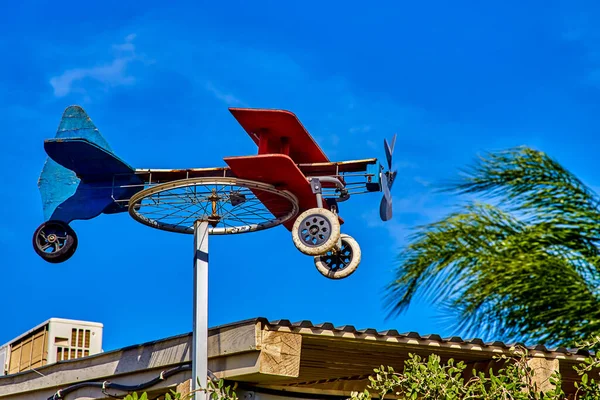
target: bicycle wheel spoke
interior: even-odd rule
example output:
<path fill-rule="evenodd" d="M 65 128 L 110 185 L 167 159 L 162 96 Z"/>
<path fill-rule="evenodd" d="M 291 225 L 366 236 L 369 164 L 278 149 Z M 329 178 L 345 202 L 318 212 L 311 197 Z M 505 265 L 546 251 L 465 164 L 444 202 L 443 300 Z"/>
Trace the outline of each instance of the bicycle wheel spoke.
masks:
<path fill-rule="evenodd" d="M 281 224 L 296 215 L 298 211 L 297 200 L 287 192 L 277 190 L 271 185 L 225 177 L 223 178 L 196 178 L 153 185 L 133 196 L 129 203 L 129 212 L 136 220 L 156 228 L 187 233 L 192 233 L 195 220 L 205 219 L 211 224 L 210 233 L 219 234 L 246 232 L 263 229 Z"/>

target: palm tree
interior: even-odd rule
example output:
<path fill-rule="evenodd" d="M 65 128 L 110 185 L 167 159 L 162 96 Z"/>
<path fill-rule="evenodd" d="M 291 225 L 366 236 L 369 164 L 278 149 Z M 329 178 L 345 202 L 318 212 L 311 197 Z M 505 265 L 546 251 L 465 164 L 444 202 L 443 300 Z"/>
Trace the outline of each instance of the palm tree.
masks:
<path fill-rule="evenodd" d="M 575 176 L 546 154 L 526 147 L 519 147 L 496 153 L 487 154 L 462 172 L 461 178 L 444 186 L 443 190 L 485 199 L 487 203 L 471 201 L 459 211 L 437 222 L 417 228 L 400 255 L 395 279 L 388 287 L 386 299 L 393 315 L 403 312 L 417 294 L 448 308 L 447 316 L 458 317 L 457 330 L 462 334 L 475 334 L 510 340 L 534 341 L 556 345 L 572 345 L 600 333 L 600 213 L 598 196 Z"/>

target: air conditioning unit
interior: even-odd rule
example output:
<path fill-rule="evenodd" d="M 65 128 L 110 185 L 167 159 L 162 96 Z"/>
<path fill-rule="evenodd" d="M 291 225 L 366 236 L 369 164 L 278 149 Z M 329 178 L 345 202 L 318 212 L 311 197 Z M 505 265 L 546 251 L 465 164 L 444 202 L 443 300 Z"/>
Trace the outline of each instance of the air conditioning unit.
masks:
<path fill-rule="evenodd" d="M 103 327 L 101 323 L 55 318 L 51 318 L 0 347 L 0 375 L 13 374 L 60 361 L 84 357 L 102 352 L 102 333 Z"/>

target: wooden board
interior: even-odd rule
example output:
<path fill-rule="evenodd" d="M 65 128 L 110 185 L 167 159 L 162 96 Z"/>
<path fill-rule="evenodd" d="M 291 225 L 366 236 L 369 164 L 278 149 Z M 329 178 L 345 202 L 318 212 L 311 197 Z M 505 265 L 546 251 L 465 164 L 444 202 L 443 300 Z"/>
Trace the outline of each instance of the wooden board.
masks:
<path fill-rule="evenodd" d="M 266 154 L 262 155 L 224 158 L 225 162 L 229 165 L 234 175 L 241 179 L 253 180 L 270 184 L 281 190 L 287 190 L 294 194 L 298 199 L 300 213 L 306 210 L 317 206 L 316 198 L 312 191 L 311 187 L 304 175 L 290 157 L 282 154 Z M 283 225 L 291 231 L 294 221 L 290 220 Z M 278 210 L 273 210 L 269 207 L 267 202 L 263 202 L 276 217 Z M 262 201 L 263 199 L 257 195 Z"/>
<path fill-rule="evenodd" d="M 284 110 L 257 109 L 239 108 L 229 108 L 231 113 L 259 147 L 259 154 L 266 154 L 279 153 L 288 155 L 297 163 L 307 163 L 330 162 L 327 157 L 298 119 L 294 113 Z"/>

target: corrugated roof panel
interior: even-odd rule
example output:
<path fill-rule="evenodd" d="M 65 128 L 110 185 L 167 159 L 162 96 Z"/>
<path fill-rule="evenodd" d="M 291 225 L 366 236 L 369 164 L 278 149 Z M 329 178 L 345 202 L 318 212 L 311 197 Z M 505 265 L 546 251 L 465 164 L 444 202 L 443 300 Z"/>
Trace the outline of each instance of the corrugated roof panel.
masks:
<path fill-rule="evenodd" d="M 507 349 L 519 345 L 535 351 L 551 353 L 560 353 L 568 355 L 581 355 L 586 356 L 590 354 L 588 350 L 574 349 L 568 349 L 564 347 L 549 348 L 542 344 L 526 346 L 521 343 L 506 343 L 498 340 L 485 342 L 480 338 L 463 339 L 459 336 L 452 336 L 447 338 L 443 338 L 437 334 L 421 335 L 416 332 L 411 332 L 399 333 L 396 329 L 392 329 L 379 331 L 372 328 L 357 329 L 352 325 L 342 325 L 336 328 L 331 322 L 325 322 L 316 324 L 308 320 L 303 320 L 298 322 L 292 323 L 288 320 L 279 320 L 269 321 L 264 318 L 257 318 L 254 322 L 261 322 L 266 326 L 275 329 L 279 327 L 285 327 L 293 329 L 311 329 L 317 331 L 330 331 L 344 333 L 351 333 L 357 335 L 373 335 L 384 338 L 412 339 L 446 343 L 472 345 Z M 320 333 L 315 332 L 316 336 Z"/>

